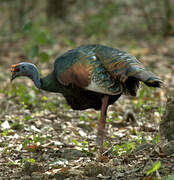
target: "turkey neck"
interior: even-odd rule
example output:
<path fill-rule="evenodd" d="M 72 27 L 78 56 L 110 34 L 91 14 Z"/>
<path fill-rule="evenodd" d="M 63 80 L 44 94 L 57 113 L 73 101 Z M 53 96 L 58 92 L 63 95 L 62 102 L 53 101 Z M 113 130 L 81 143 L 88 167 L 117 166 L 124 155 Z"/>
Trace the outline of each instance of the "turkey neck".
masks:
<path fill-rule="evenodd" d="M 55 76 L 54 72 L 52 72 L 52 73 L 45 77 L 40 79 L 41 85 L 40 89 L 42 89 L 46 91 L 53 92 L 63 93 L 65 88 L 63 85 L 58 82 Z"/>

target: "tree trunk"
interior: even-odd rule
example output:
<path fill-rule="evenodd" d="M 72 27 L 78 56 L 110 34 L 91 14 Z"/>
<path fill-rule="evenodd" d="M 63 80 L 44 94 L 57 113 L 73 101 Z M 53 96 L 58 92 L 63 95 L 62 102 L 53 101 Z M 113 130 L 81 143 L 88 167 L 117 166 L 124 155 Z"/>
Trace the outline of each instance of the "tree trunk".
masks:
<path fill-rule="evenodd" d="M 171 98 L 168 98 L 166 106 L 166 111 L 163 117 L 162 116 L 162 120 L 160 124 L 160 134 L 165 137 L 168 141 L 170 141 L 174 140 L 174 112 L 173 114 L 174 108 L 174 97 L 169 97 Z"/>
<path fill-rule="evenodd" d="M 48 18 L 53 17 L 61 18 L 65 18 L 65 17 L 67 13 L 67 0 L 47 0 L 47 6 L 46 10 Z"/>
<path fill-rule="evenodd" d="M 172 6 L 170 2 L 170 0 L 164 0 L 164 5 L 165 15 L 166 19 L 165 17 L 164 28 L 164 34 L 165 36 L 170 34 L 171 29 L 172 31 L 172 26 L 170 22 L 172 15 Z"/>

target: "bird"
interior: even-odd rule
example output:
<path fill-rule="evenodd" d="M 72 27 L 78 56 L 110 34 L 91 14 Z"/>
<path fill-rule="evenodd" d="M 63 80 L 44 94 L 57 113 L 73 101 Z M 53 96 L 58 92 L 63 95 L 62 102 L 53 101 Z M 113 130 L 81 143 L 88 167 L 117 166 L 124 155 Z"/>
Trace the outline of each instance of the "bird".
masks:
<path fill-rule="evenodd" d="M 39 75 L 37 67 L 33 64 L 28 62 L 21 62 L 11 66 L 11 81 L 13 81 L 16 77 L 25 76 L 32 80 L 37 88 L 50 92 L 60 93 L 63 95 L 67 102 L 73 110 L 83 110 L 91 108 L 96 110 L 100 110 L 100 117 L 98 121 L 97 138 L 97 144 L 99 147 L 99 152 L 103 152 L 104 149 L 103 145 L 105 136 L 105 128 L 108 106 L 117 101 L 122 94 L 136 96 L 138 90 L 141 82 L 150 87 L 161 87 L 163 84 L 163 80 L 151 72 L 139 61 L 133 56 L 126 52 L 116 48 L 109 47 L 104 45 L 95 44 L 93 45 L 83 45 L 68 51 L 58 57 L 55 61 L 53 71 L 42 79 Z"/>

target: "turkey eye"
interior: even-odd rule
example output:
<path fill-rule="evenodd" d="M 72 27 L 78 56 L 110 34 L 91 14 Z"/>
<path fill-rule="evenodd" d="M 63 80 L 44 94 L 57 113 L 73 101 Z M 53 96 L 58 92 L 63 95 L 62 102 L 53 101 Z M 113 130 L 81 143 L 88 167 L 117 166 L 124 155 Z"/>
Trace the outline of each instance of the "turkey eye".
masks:
<path fill-rule="evenodd" d="M 24 65 L 23 67 L 22 65 L 22 69 L 25 69 Z"/>

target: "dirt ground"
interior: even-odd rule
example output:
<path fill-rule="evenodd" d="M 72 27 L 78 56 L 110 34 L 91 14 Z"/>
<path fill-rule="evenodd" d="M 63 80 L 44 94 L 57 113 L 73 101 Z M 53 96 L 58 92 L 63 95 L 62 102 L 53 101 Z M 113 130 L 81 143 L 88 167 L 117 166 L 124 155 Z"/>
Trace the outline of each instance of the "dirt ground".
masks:
<path fill-rule="evenodd" d="M 35 89 L 31 81 L 25 78 L 20 78 L 11 84 L 10 79 L 10 65 L 20 61 L 19 57 L 23 55 L 19 47 L 11 45 L 11 49 L 8 49 L 9 45 L 0 51 L 1 58 L 0 73 L 0 172 L 0 179 L 52 179 L 83 180 L 106 179 L 118 180 L 141 179 L 147 180 L 160 179 L 174 179 L 174 155 L 164 148 L 159 136 L 159 124 L 164 113 L 167 96 L 173 95 L 174 81 L 174 38 L 168 38 L 154 47 L 146 42 L 141 46 L 133 50 L 129 51 L 133 55 L 141 57 L 140 61 L 161 77 L 167 85 L 167 88 L 158 89 L 146 88 L 144 85 L 138 96 L 135 98 L 123 96 L 113 105 L 109 107 L 107 123 L 107 136 L 105 142 L 105 151 L 103 155 L 99 154 L 95 142 L 97 121 L 100 113 L 91 109 L 84 111 L 75 111 L 70 108 L 61 94 L 49 93 Z M 52 68 L 53 58 L 49 65 L 43 64 L 39 64 L 42 74 L 46 75 Z M 161 166 L 153 171 L 154 163 Z M 59 49 L 59 53 L 63 53 L 66 49 Z"/>

